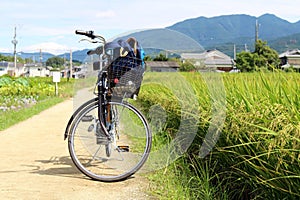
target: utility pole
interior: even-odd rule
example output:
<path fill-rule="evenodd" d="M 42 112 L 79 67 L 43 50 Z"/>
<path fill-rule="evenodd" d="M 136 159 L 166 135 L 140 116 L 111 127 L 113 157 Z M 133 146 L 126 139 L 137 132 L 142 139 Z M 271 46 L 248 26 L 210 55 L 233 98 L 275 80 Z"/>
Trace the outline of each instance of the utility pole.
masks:
<path fill-rule="evenodd" d="M 17 57 L 16 50 L 16 46 L 18 42 L 16 39 L 16 26 L 14 29 L 14 37 L 12 41 L 11 41 L 14 46 L 14 73 L 16 73 L 17 63 Z"/>
<path fill-rule="evenodd" d="M 259 36 L 259 27 L 258 20 L 256 20 L 255 33 L 255 45 L 257 43 Z"/>
<path fill-rule="evenodd" d="M 249 52 L 248 48 L 246 43 L 244 44 L 244 48 L 245 50 L 243 51 L 248 52 Z"/>
<path fill-rule="evenodd" d="M 255 52 L 257 52 L 257 45 L 259 38 L 259 29 L 260 23 L 259 25 L 258 20 L 256 20 L 255 31 Z"/>
<path fill-rule="evenodd" d="M 42 66 L 42 49 L 40 49 L 40 53 L 39 60 Z"/>
<path fill-rule="evenodd" d="M 234 53 L 233 51 L 234 55 L 234 58 L 232 59 L 236 60 L 236 45 L 234 43 L 234 51 L 233 49 Z"/>
<path fill-rule="evenodd" d="M 72 75 L 72 50 L 70 50 L 70 69 L 69 67 L 70 72 L 69 76 L 71 79 Z"/>

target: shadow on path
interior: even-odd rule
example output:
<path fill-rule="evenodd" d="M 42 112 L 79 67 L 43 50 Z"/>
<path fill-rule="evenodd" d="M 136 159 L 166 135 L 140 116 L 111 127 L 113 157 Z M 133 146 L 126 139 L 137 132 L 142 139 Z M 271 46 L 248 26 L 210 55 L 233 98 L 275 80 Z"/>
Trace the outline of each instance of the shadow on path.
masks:
<path fill-rule="evenodd" d="M 73 178 L 88 179 L 90 179 L 81 174 L 73 164 L 71 158 L 68 156 L 63 156 L 61 157 L 51 157 L 50 159 L 46 160 L 35 160 L 36 165 L 24 165 L 24 166 L 33 168 L 28 172 L 35 174 L 45 175 L 56 176 L 61 176 Z"/>

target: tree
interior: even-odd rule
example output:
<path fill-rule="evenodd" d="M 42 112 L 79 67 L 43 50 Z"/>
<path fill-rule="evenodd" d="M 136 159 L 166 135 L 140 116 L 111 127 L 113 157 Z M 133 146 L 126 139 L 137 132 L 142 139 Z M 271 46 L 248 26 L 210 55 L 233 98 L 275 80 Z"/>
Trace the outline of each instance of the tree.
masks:
<path fill-rule="evenodd" d="M 255 45 L 255 51 L 251 53 L 252 52 L 242 52 L 237 54 L 237 61 L 236 59 L 237 68 L 241 70 L 243 72 L 249 72 L 262 69 L 267 69 L 271 70 L 278 67 L 278 66 L 280 62 L 278 54 L 274 49 L 270 48 L 267 44 L 268 43 L 261 40 L 258 40 Z"/>
<path fill-rule="evenodd" d="M 33 63 L 33 59 L 31 58 L 25 58 L 25 63 Z"/>
<path fill-rule="evenodd" d="M 255 45 L 255 52 L 259 57 L 259 59 L 257 65 L 260 67 L 268 68 L 270 70 L 277 68 L 280 62 L 280 60 L 277 52 L 273 49 L 268 46 L 266 41 L 258 40 Z"/>
<path fill-rule="evenodd" d="M 168 61 L 168 58 L 163 54 L 161 53 L 152 60 L 156 61 Z"/>
<path fill-rule="evenodd" d="M 14 56 L 5 56 L 0 54 L 0 61 L 13 62 L 14 62 Z M 17 62 L 20 63 L 25 63 L 25 60 L 20 57 L 17 57 Z"/>
<path fill-rule="evenodd" d="M 60 57 L 56 56 L 54 57 L 52 57 L 47 60 L 46 63 L 47 66 L 52 66 L 54 68 L 62 68 L 64 64 L 64 59 Z"/>
<path fill-rule="evenodd" d="M 151 61 L 152 60 L 151 56 L 147 55 L 144 57 L 144 61 Z"/>
<path fill-rule="evenodd" d="M 178 70 L 183 71 L 195 71 L 196 69 L 196 68 L 191 62 L 187 61 L 185 62 L 180 64 L 180 69 Z"/>
<path fill-rule="evenodd" d="M 5 56 L 0 54 L 0 61 L 14 62 L 12 61 L 14 61 L 14 57 L 12 56 Z"/>
<path fill-rule="evenodd" d="M 237 54 L 236 64 L 238 69 L 242 72 L 250 72 L 255 70 L 255 66 L 254 57 L 252 53 L 250 52 L 243 51 L 243 52 Z"/>

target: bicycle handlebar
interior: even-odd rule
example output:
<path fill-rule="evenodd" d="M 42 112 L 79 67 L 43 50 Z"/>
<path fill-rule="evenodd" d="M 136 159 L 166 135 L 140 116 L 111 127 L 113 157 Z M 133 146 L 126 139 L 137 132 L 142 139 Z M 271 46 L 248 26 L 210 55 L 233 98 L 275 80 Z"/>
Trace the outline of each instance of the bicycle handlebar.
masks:
<path fill-rule="evenodd" d="M 75 34 L 82 35 L 89 37 L 92 39 L 96 38 L 95 34 L 94 36 L 94 31 L 87 31 L 77 30 L 76 29 Z"/>
<path fill-rule="evenodd" d="M 95 35 L 94 33 L 95 32 L 91 30 L 89 31 L 76 30 L 75 33 L 75 34 L 82 35 L 86 36 L 92 39 L 93 40 L 96 38 L 100 40 L 101 42 L 101 43 L 105 44 L 106 43 L 105 38 L 99 35 Z M 98 42 L 94 42 L 92 43 L 96 43 Z"/>

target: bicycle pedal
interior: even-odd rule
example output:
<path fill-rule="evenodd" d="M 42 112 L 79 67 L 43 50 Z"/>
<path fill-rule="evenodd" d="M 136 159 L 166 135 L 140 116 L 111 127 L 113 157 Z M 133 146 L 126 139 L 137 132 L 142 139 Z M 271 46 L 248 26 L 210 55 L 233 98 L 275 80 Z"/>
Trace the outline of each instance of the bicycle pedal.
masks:
<path fill-rule="evenodd" d="M 118 146 L 119 147 L 117 148 L 123 152 L 129 152 L 130 148 L 129 150 L 129 146 Z"/>

